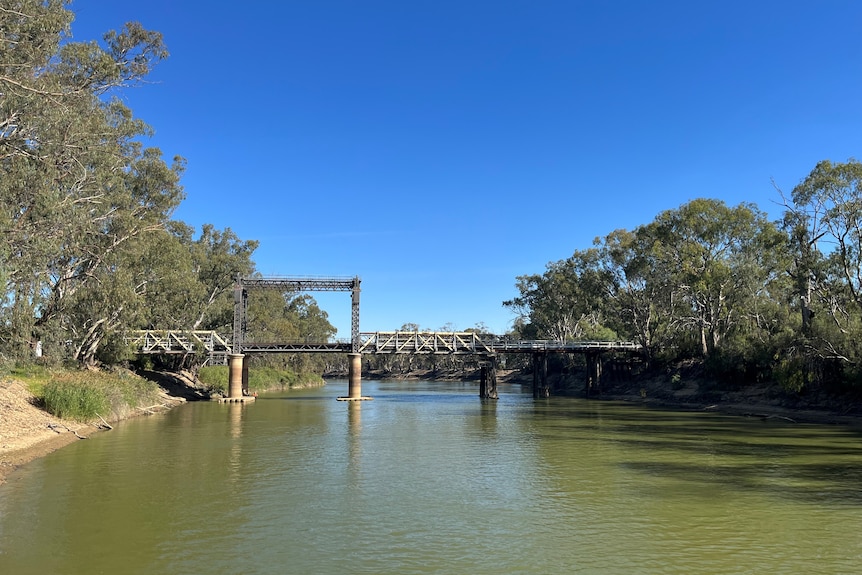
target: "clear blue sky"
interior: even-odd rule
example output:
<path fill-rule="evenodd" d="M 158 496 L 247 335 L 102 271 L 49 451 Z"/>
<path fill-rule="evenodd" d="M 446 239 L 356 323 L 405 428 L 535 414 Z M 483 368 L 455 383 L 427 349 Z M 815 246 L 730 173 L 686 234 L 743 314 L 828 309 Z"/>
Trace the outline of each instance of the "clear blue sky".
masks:
<path fill-rule="evenodd" d="M 822 159 L 841 161 L 862 156 L 862 3 L 855 0 L 707 1 L 276 0 L 255 2 L 152 0 L 75 0 L 74 39 L 92 40 L 132 19 L 163 33 L 171 56 L 157 68 L 149 83 L 124 94 L 132 110 L 156 130 L 151 144 L 187 159 L 186 200 L 174 216 L 198 228 L 206 222 L 262 243 L 254 258 L 262 274 L 361 276 L 363 331 L 394 329 L 409 321 L 434 330 L 448 323 L 461 330 L 482 321 L 497 333 L 508 330 L 514 317 L 500 303 L 516 295 L 515 277 L 535 273 L 617 228 L 631 229 L 696 197 L 718 198 L 731 205 L 751 201 L 777 218 L 780 213 L 772 180 L 788 193 Z M 315 294 L 343 338 L 349 336 L 349 294 Z"/>

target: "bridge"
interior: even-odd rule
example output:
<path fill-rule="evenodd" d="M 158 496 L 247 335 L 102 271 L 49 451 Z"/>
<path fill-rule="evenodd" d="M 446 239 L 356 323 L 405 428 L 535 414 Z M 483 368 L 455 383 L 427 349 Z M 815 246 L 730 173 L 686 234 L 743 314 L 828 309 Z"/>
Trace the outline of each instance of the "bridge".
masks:
<path fill-rule="evenodd" d="M 588 367 L 587 389 L 599 385 L 601 374 L 600 354 L 607 352 L 641 352 L 641 346 L 630 342 L 586 341 L 520 340 L 475 332 L 397 331 L 359 332 L 357 358 L 364 354 L 391 355 L 397 354 L 434 355 L 463 355 L 480 356 L 485 360 L 481 365 L 480 396 L 496 397 L 496 355 L 503 353 L 517 354 L 532 353 L 534 368 L 533 392 L 535 397 L 547 397 L 549 393 L 547 382 L 547 353 L 580 353 L 586 355 Z M 133 331 L 126 339 L 127 343 L 135 347 L 140 354 L 175 354 L 206 353 L 212 363 L 224 363 L 229 357 L 254 353 L 353 353 L 353 341 L 331 341 L 327 342 L 297 341 L 267 343 L 243 342 L 240 355 L 235 353 L 229 339 L 213 331 L 150 330 Z"/>
<path fill-rule="evenodd" d="M 378 332 L 360 332 L 358 353 L 373 354 L 460 355 L 477 355 L 503 353 L 580 353 L 594 351 L 641 351 L 641 345 L 628 342 L 588 341 L 520 340 L 475 332 L 398 331 L 382 331 Z M 175 330 L 138 330 L 131 332 L 125 342 L 136 347 L 139 354 L 184 354 L 204 352 L 211 356 L 234 354 L 230 339 L 213 331 L 197 330 L 193 331 Z M 352 342 L 341 340 L 326 342 L 300 341 L 272 343 L 245 342 L 242 347 L 242 353 L 350 353 L 353 348 Z"/>
<path fill-rule="evenodd" d="M 227 359 L 230 366 L 229 398 L 241 398 L 248 392 L 248 367 L 243 356 L 252 353 L 347 353 L 349 358 L 349 395 L 338 400 L 354 400 L 371 399 L 361 396 L 361 354 L 473 355 L 481 357 L 480 398 L 496 398 L 496 356 L 502 353 L 531 353 L 533 361 L 533 397 L 548 397 L 547 370 L 547 354 L 552 353 L 579 353 L 585 355 L 587 363 L 587 390 L 599 385 L 601 374 L 600 354 L 608 352 L 641 352 L 641 345 L 630 342 L 578 341 L 566 342 L 545 340 L 526 341 L 473 332 L 395 331 L 359 332 L 360 279 L 356 277 L 298 277 L 238 277 L 234 286 L 234 310 L 233 331 L 231 339 L 211 331 L 143 330 L 129 334 L 126 341 L 143 354 L 174 354 L 205 353 L 214 361 Z M 262 342 L 246 341 L 249 290 L 278 290 L 283 293 L 309 291 L 351 291 L 351 337 L 349 341 L 312 341 Z"/>

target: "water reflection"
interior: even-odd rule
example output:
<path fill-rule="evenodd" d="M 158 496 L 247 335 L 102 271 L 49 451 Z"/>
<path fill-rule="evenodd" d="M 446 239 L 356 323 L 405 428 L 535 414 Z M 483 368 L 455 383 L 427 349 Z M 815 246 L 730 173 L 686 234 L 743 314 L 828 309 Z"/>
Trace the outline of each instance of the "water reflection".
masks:
<path fill-rule="evenodd" d="M 242 437 L 243 433 L 242 422 L 246 404 L 241 402 L 220 404 L 223 407 L 227 407 L 228 411 L 228 429 L 230 441 L 228 464 L 229 473 L 228 479 L 234 490 L 238 492 L 242 491 L 241 481 L 242 477 Z"/>
<path fill-rule="evenodd" d="M 353 401 L 348 402 L 347 417 L 348 439 L 348 457 L 349 464 L 348 468 L 352 476 L 357 477 L 361 471 L 360 467 L 361 459 L 361 442 L 362 420 L 361 416 L 362 406 L 362 401 Z"/>
<path fill-rule="evenodd" d="M 480 401 L 473 386 L 435 382 L 363 382 L 376 401 L 337 403 L 338 388 L 266 395 L 253 404 L 201 404 L 184 406 L 163 416 L 136 420 L 29 466 L 0 490 L 0 573 L 309 573 L 472 573 L 566 573 L 706 575 L 716 573 L 848 573 L 857 568 L 862 551 L 862 443 L 857 429 L 782 424 L 704 414 L 676 413 L 621 404 L 555 398 L 534 401 L 529 393 L 501 389 L 500 400 Z"/>

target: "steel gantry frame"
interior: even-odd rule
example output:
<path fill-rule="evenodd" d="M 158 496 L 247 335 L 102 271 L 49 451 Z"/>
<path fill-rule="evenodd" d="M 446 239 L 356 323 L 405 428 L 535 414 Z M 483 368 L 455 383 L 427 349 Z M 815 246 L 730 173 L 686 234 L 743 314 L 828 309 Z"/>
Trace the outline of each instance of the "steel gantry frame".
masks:
<path fill-rule="evenodd" d="M 248 289 L 276 289 L 285 292 L 332 291 L 351 291 L 351 349 L 352 353 L 358 353 L 360 345 L 359 321 L 360 313 L 360 278 L 356 276 L 351 278 L 341 277 L 238 277 L 234 287 L 234 315 L 232 349 L 234 354 L 243 354 L 245 335 L 247 327 Z"/>

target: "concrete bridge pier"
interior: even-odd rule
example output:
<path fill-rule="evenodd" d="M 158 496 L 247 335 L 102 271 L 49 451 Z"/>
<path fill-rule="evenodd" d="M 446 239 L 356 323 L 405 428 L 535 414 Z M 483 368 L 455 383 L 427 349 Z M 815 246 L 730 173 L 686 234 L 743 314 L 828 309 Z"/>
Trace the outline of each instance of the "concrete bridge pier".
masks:
<path fill-rule="evenodd" d="M 532 353 L 533 367 L 533 399 L 550 397 L 550 392 L 547 375 L 548 370 L 547 357 L 547 353 Z"/>
<path fill-rule="evenodd" d="M 362 355 L 359 353 L 348 353 L 348 359 L 349 363 L 348 368 L 348 395 L 336 398 L 340 401 L 352 401 L 369 400 L 373 398 L 361 395 L 361 365 Z"/>
<path fill-rule="evenodd" d="M 496 369 L 496 357 L 490 356 L 487 362 L 483 362 L 480 366 L 480 384 L 479 397 L 485 399 L 498 399 Z"/>
<path fill-rule="evenodd" d="M 242 383 L 241 388 L 243 396 L 250 396 L 249 385 L 249 362 L 246 362 L 243 358 L 242 367 Z"/>
<path fill-rule="evenodd" d="M 244 354 L 229 354 L 229 371 L 228 394 L 228 399 L 234 399 L 243 397 L 243 388 L 247 388 L 247 380 L 248 368 L 244 361 Z"/>

